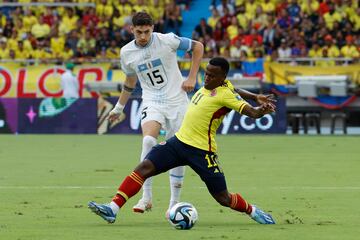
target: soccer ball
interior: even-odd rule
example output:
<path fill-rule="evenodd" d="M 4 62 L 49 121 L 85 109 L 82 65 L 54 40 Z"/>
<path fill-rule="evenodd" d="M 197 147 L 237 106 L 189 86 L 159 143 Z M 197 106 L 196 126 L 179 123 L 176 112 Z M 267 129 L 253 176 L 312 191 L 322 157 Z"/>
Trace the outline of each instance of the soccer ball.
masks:
<path fill-rule="evenodd" d="M 195 224 L 198 219 L 198 215 L 197 211 L 193 205 L 189 203 L 185 202 L 181 202 L 176 204 L 170 209 L 169 215 L 169 219 L 168 219 L 172 226 L 173 226 L 177 229 L 185 230 L 191 229 Z"/>

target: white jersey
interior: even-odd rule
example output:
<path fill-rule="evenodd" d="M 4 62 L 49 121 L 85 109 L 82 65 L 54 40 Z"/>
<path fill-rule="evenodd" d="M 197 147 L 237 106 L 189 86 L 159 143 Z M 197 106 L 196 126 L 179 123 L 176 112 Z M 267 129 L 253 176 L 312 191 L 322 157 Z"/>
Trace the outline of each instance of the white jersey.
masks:
<path fill-rule="evenodd" d="M 191 48 L 191 40 L 187 38 L 181 38 L 172 33 L 166 34 L 156 33 L 152 33 L 151 39 L 147 45 L 143 47 L 137 45 L 134 40 L 127 44 L 122 48 L 120 53 L 122 70 L 124 71 L 127 76 L 137 75 L 139 81 L 142 89 L 142 96 L 144 104 L 149 105 L 157 105 L 176 106 L 185 102 L 187 102 L 187 94 L 181 87 L 184 80 L 178 66 L 176 49 L 187 50 L 188 52 Z"/>

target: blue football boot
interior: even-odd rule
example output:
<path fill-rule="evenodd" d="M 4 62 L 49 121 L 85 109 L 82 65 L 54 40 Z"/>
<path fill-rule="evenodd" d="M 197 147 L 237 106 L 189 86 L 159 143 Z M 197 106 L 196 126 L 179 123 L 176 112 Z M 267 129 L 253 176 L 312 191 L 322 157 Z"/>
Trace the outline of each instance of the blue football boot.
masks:
<path fill-rule="evenodd" d="M 275 224 L 275 222 L 271 215 L 267 213 L 266 213 L 254 205 L 253 206 L 253 211 L 250 216 L 253 220 L 261 224 Z"/>
<path fill-rule="evenodd" d="M 116 214 L 114 214 L 111 208 L 106 204 L 98 204 L 92 201 L 88 203 L 88 206 L 91 210 L 93 212 L 101 217 L 106 221 L 109 223 L 114 223 L 116 219 Z"/>

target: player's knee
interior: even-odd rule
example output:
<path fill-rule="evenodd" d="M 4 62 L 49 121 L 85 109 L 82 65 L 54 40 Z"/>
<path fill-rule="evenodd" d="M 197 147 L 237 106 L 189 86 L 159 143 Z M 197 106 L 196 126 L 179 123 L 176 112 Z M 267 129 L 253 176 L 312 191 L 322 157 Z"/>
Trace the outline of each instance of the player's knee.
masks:
<path fill-rule="evenodd" d="M 143 137 L 143 148 L 147 148 L 147 149 L 151 148 L 150 149 L 157 144 L 157 139 L 151 136 L 147 135 Z"/>

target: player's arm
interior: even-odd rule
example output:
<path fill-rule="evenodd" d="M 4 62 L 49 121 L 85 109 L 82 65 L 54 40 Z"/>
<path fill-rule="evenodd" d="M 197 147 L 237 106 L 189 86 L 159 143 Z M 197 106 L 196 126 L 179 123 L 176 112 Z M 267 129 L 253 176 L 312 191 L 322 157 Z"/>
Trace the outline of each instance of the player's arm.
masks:
<path fill-rule="evenodd" d="M 275 107 L 269 103 L 264 103 L 257 107 L 254 107 L 248 104 L 245 105 L 242 109 L 241 114 L 243 114 L 249 117 L 254 118 L 260 118 L 263 116 L 272 112 L 275 112 Z"/>
<path fill-rule="evenodd" d="M 193 90 L 195 86 L 196 82 L 197 75 L 201 62 L 202 56 L 203 58 L 204 47 L 202 43 L 194 40 L 191 41 L 192 61 L 191 68 L 187 80 L 183 82 L 182 87 L 184 91 L 188 92 Z"/>
<path fill-rule="evenodd" d="M 275 108 L 275 105 L 274 105 L 276 101 L 273 94 L 266 95 L 262 94 L 255 94 L 248 91 L 244 89 L 238 88 L 233 89 L 244 99 L 247 100 L 252 100 L 256 102 L 260 105 L 266 103 L 273 105 Z"/>
<path fill-rule="evenodd" d="M 120 96 L 115 106 L 111 112 L 110 111 L 109 116 L 108 118 L 111 123 L 121 116 L 120 115 L 123 113 L 123 110 L 131 95 L 133 90 L 135 89 L 137 80 L 137 76 L 135 75 L 128 75 L 130 76 L 126 76 L 125 82 L 124 82 Z"/>

